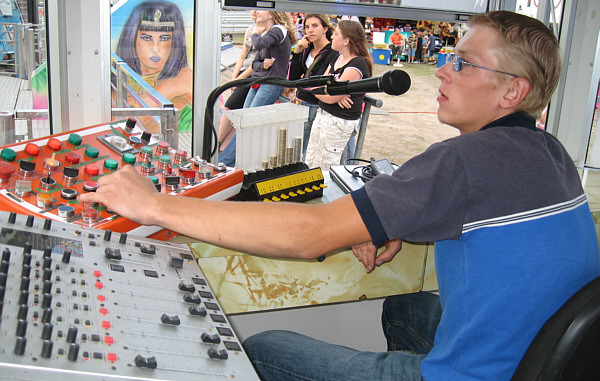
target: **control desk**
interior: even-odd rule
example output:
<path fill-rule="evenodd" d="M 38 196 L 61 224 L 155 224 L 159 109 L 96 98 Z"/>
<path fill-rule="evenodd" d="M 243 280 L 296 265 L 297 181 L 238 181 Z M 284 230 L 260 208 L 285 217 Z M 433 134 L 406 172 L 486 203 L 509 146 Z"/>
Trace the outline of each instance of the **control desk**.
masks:
<path fill-rule="evenodd" d="M 152 380 L 259 380 L 224 312 L 190 250 L 187 246 L 51 220 L 0 211 L 0 379 L 23 380 Z"/>

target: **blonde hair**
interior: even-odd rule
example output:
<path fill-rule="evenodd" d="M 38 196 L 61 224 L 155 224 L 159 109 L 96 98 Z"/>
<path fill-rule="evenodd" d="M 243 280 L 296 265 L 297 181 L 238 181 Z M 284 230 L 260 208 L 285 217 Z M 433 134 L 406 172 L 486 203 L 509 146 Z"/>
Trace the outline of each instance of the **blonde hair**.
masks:
<path fill-rule="evenodd" d="M 538 20 L 519 14 L 507 11 L 494 11 L 471 16 L 466 24 L 470 27 L 475 26 L 486 26 L 495 30 L 500 38 L 500 45 L 495 50 L 499 70 L 513 73 L 527 80 L 530 84 L 530 91 L 518 107 L 520 111 L 524 111 L 536 118 L 540 117 L 541 113 L 548 103 L 557 86 L 562 68 L 562 62 L 558 42 L 551 30 Z"/>
<path fill-rule="evenodd" d="M 288 36 L 290 39 L 292 46 L 297 42 L 297 32 L 295 27 L 288 13 L 284 12 L 276 11 L 270 11 L 271 16 L 272 15 L 274 23 L 284 26 L 286 28 Z"/>

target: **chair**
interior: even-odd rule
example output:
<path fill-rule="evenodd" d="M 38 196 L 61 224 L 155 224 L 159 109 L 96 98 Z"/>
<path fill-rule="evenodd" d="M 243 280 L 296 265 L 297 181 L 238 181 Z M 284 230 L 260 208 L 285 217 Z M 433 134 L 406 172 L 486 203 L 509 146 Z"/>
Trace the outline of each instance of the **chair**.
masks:
<path fill-rule="evenodd" d="M 600 380 L 600 276 L 589 283 L 576 293 L 546 322 L 531 343 L 512 377 L 512 381 L 560 381 Z"/>

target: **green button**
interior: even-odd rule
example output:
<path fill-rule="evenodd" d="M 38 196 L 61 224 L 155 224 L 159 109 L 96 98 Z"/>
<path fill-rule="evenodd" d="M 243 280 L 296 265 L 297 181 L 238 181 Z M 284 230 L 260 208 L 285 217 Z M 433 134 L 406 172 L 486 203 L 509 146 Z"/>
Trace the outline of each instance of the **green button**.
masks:
<path fill-rule="evenodd" d="M 82 141 L 82 137 L 78 134 L 73 133 L 69 135 L 68 142 L 73 145 L 77 146 L 81 145 Z"/>
<path fill-rule="evenodd" d="M 85 155 L 91 158 L 97 158 L 99 155 L 99 151 L 97 148 L 89 146 L 90 147 L 87 147 L 85 151 Z"/>
<path fill-rule="evenodd" d="M 152 147 L 148 146 L 144 146 L 140 148 L 141 153 L 148 155 L 152 155 L 153 151 Z"/>
<path fill-rule="evenodd" d="M 11 162 L 15 160 L 17 155 L 15 151 L 9 148 L 6 148 L 2 150 L 1 156 L 2 160 L 4 160 L 8 162 Z"/>
<path fill-rule="evenodd" d="M 104 167 L 109 170 L 116 170 L 118 167 L 118 163 L 116 160 L 110 159 L 106 159 L 104 162 Z"/>
<path fill-rule="evenodd" d="M 171 163 L 171 156 L 167 155 L 161 155 L 159 159 L 160 162 L 163 163 Z"/>
<path fill-rule="evenodd" d="M 159 181 L 158 177 L 154 176 L 148 176 L 152 181 L 154 184 L 158 184 Z"/>
<path fill-rule="evenodd" d="M 134 155 L 130 153 L 125 153 L 123 156 L 123 160 L 126 164 L 130 164 L 132 165 L 135 163 L 136 159 L 135 155 Z"/>

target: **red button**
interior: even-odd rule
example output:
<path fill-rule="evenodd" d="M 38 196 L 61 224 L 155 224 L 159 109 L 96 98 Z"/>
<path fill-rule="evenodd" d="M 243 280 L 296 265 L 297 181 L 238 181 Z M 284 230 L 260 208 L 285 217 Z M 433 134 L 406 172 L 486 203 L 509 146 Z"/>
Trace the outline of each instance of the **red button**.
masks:
<path fill-rule="evenodd" d="M 183 177 L 186 178 L 195 178 L 196 176 L 196 172 L 192 169 L 182 169 L 181 172 Z"/>
<path fill-rule="evenodd" d="M 104 302 L 105 300 L 105 296 L 103 295 L 98 295 L 97 298 L 100 302 Z"/>
<path fill-rule="evenodd" d="M 108 312 L 108 310 L 106 308 L 102 307 L 99 310 L 99 311 L 102 315 L 106 315 Z"/>
<path fill-rule="evenodd" d="M 101 325 L 102 325 L 103 328 L 108 329 L 112 326 L 111 325 L 110 321 L 102 321 Z"/>
<path fill-rule="evenodd" d="M 99 168 L 97 165 L 93 164 L 87 164 L 84 169 L 84 173 L 90 176 L 97 176 L 99 173 Z"/>
<path fill-rule="evenodd" d="M 163 150 L 168 150 L 169 146 L 169 143 L 167 142 L 159 142 L 158 147 Z"/>
<path fill-rule="evenodd" d="M 15 167 L 12 165 L 8 163 L 4 162 L 0 162 L 0 178 L 4 181 L 8 181 L 14 171 L 15 171 Z"/>
<path fill-rule="evenodd" d="M 48 141 L 47 146 L 51 149 L 56 151 L 60 149 L 62 145 L 61 141 L 55 138 L 50 138 Z"/>
<path fill-rule="evenodd" d="M 113 362 L 117 361 L 117 355 L 114 353 L 107 353 L 107 360 L 111 362 Z"/>
<path fill-rule="evenodd" d="M 40 147 L 33 143 L 28 143 L 25 147 L 25 152 L 30 155 L 32 156 L 36 156 L 38 155 L 40 151 Z"/>
<path fill-rule="evenodd" d="M 95 286 L 96 288 L 101 289 L 103 288 L 103 283 L 99 281 L 96 281 Z"/>
<path fill-rule="evenodd" d="M 99 277 L 101 276 L 101 272 L 99 270 L 95 270 L 93 273 L 94 277 Z"/>
<path fill-rule="evenodd" d="M 104 343 L 110 345 L 114 343 L 114 341 L 113 337 L 109 336 L 105 336 L 104 341 Z"/>
<path fill-rule="evenodd" d="M 80 160 L 81 156 L 75 152 L 68 152 L 65 156 L 65 161 L 66 161 L 72 164 L 78 164 Z"/>

